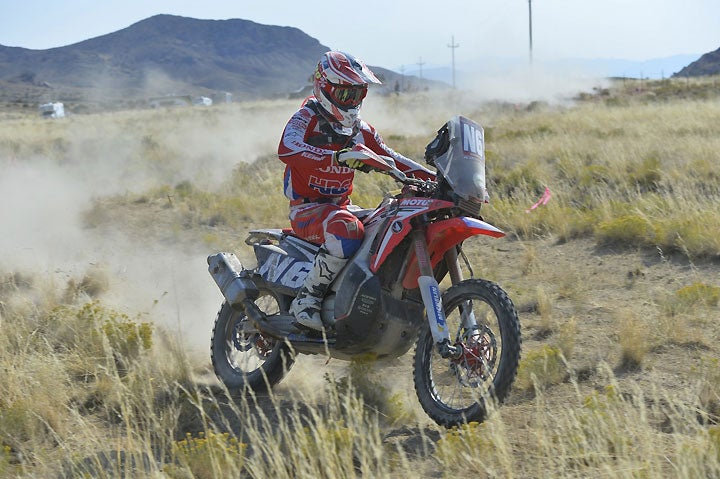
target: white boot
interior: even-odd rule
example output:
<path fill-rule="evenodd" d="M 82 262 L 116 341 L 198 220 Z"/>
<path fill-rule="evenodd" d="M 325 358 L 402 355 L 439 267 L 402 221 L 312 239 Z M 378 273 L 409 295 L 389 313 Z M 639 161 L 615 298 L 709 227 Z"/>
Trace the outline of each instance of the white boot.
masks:
<path fill-rule="evenodd" d="M 313 268 L 308 274 L 301 289 L 289 308 L 289 312 L 294 315 L 298 323 L 309 328 L 320 331 L 324 328 L 320 313 L 323 299 L 329 286 L 347 262 L 348 258 L 339 258 L 331 255 L 322 247 L 314 259 Z"/>

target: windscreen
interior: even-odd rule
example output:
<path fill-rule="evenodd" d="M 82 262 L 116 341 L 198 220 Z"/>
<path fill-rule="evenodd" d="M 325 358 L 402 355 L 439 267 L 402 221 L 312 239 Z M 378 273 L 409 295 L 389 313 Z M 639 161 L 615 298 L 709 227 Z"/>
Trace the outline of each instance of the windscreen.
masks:
<path fill-rule="evenodd" d="M 486 197 L 485 158 L 484 147 L 484 132 L 482 126 L 477 123 L 462 116 L 455 116 L 448 122 L 449 144 L 448 151 L 437 157 L 434 162 L 436 167 L 457 194 L 466 199 L 474 198 L 483 201 Z"/>

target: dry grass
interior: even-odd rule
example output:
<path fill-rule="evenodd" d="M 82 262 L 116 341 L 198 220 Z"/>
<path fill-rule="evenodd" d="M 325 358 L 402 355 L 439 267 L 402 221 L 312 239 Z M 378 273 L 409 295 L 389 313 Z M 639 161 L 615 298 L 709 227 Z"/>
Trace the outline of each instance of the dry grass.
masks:
<path fill-rule="evenodd" d="M 411 391 L 409 358 L 384 367 L 360 363 L 334 369 L 317 362 L 326 377 L 303 390 L 292 373 L 274 394 L 231 397 L 208 376 L 208 357 L 195 357 L 188 346 L 192 336 L 157 319 L 158 310 L 124 295 L 123 271 L 132 256 L 156 247 L 165 253 L 148 259 L 179 264 L 178 251 L 201 259 L 214 249 L 239 248 L 247 228 L 286 225 L 286 204 L 280 193 L 282 165 L 272 156 L 281 127 L 297 105 L 287 102 L 223 106 L 207 110 L 150 111 L 78 116 L 52 122 L 14 115 L 0 123 L 0 161 L 8 176 L 28 165 L 82 180 L 90 192 L 77 208 L 79 237 L 104 242 L 109 252 L 90 259 L 76 252 L 78 269 L 49 265 L 42 275 L 26 261 L 24 245 L 2 244 L 9 253 L 0 265 L 0 477 L 448 477 L 469 472 L 480 477 L 714 477 L 720 475 L 720 349 L 718 259 L 720 255 L 720 177 L 715 170 L 720 143 L 720 101 L 715 81 L 627 83 L 590 95 L 571 106 L 474 104 L 447 93 L 437 107 L 433 97 L 376 99 L 366 113 L 395 148 L 417 158 L 438 127 L 455 112 L 486 124 L 491 203 L 484 211 L 485 218 L 511 232 L 508 240 L 469 240 L 466 249 L 478 274 L 501 283 L 521 310 L 525 346 L 520 372 L 512 398 L 486 421 L 445 432 L 429 422 L 418 409 Z M 395 185 L 386 178 L 359 174 L 355 202 L 370 207 Z M 153 290 L 159 304 L 166 293 L 155 276 L 140 286 Z M 549 204 L 527 213 L 547 185 L 553 193 Z M 4 208 L 5 225 L 15 225 L 14 211 Z M 191 319 L 209 331 L 212 316 Z M 195 296 L 175 305 L 178 317 Z M 191 280 L 177 274 L 175 283 Z"/>

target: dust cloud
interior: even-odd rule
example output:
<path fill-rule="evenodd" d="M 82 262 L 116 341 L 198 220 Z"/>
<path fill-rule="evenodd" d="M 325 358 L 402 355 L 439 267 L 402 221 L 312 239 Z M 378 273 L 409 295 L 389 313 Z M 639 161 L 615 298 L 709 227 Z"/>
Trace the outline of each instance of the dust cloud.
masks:
<path fill-rule="evenodd" d="M 141 193 L 158 186 L 173 186 L 183 181 L 212 192 L 238 165 L 275 152 L 283 127 L 302 100 L 278 100 L 254 103 L 84 115 L 78 115 L 57 121 L 7 121 L 0 124 L 0 252 L 0 273 L 19 272 L 59 283 L 81 276 L 91 269 L 101 269 L 109 279 L 109 289 L 101 299 L 124 313 L 152 320 L 179 334 L 191 349 L 206 354 L 214 318 L 222 298 L 207 272 L 206 256 L 212 253 L 204 244 L 180 245 L 157 242 L 127 230 L 122 224 L 99 231 L 86 228 L 83 217 L 95 201 L 116 195 Z M 535 77 L 530 89 L 520 74 L 516 78 L 480 79 L 473 90 L 425 92 L 410 98 L 370 94 L 363 108 L 363 116 L 393 145 L 391 135 L 419 135 L 431 140 L 436 130 L 453 114 L 468 114 L 488 100 L 521 101 L 544 95 L 554 96 L 584 86 L 565 83 L 561 89 L 553 78 Z M 281 195 L 281 177 L 276 194 Z"/>
<path fill-rule="evenodd" d="M 144 192 L 151 188 L 189 181 L 197 188 L 213 191 L 240 164 L 274 152 L 284 124 L 297 106 L 296 102 L 267 102 L 257 105 L 183 109 L 79 115 L 61 120 L 6 122 L 0 124 L 0 252 L 0 274 L 15 272 L 33 276 L 37 282 L 49 282 L 60 287 L 71 279 L 79 280 L 90 270 L 101 270 L 109 279 L 109 288 L 101 298 L 104 303 L 131 316 L 153 321 L 180 334 L 192 349 L 207 351 L 214 318 L 222 298 L 207 271 L 206 256 L 212 252 L 203 244 L 175 245 L 149 239 L 121 224 L 95 229 L 86 227 L 84 216 L 96 201 L 112 196 Z"/>
<path fill-rule="evenodd" d="M 363 107 L 362 117 L 375 126 L 392 147 L 391 135 L 416 136 L 426 136 L 429 142 L 437 130 L 451 117 L 458 114 L 467 116 L 483 125 L 494 122 L 494 110 L 499 106 L 522 109 L 532 102 L 542 102 L 559 107 L 571 105 L 580 92 L 589 92 L 609 86 L 608 80 L 580 70 L 558 69 L 549 70 L 539 66 L 500 66 L 489 64 L 486 69 L 474 73 L 458 72 L 457 89 L 449 88 L 415 92 L 408 96 L 409 100 L 403 100 L 405 95 L 383 94 L 377 89 L 371 90 Z"/>
<path fill-rule="evenodd" d="M 489 66 L 487 71 L 469 75 L 463 75 L 460 84 L 462 88 L 473 92 L 474 101 L 501 101 L 515 103 L 527 103 L 540 101 L 555 105 L 566 105 L 571 103 L 573 98 L 582 92 L 590 92 L 594 89 L 608 86 L 609 81 L 589 72 L 570 67 L 548 69 L 539 64 L 523 66 L 518 65 L 502 67 Z"/>

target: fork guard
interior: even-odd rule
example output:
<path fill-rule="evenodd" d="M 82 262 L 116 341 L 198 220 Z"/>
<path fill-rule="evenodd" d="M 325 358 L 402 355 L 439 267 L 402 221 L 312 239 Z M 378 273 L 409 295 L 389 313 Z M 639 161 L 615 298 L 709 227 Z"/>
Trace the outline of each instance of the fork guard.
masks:
<path fill-rule="evenodd" d="M 427 226 L 425 235 L 428 251 L 433 269 L 444 257 L 444 254 L 452 247 L 456 246 L 466 239 L 473 236 L 482 235 L 498 238 L 506 236 L 503 231 L 484 221 L 468 217 L 458 217 L 430 224 Z M 402 282 L 403 287 L 407 289 L 414 289 L 418 287 L 418 279 L 420 272 L 415 254 L 411 253 L 408 263 L 408 267 Z"/>

